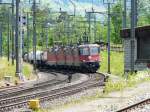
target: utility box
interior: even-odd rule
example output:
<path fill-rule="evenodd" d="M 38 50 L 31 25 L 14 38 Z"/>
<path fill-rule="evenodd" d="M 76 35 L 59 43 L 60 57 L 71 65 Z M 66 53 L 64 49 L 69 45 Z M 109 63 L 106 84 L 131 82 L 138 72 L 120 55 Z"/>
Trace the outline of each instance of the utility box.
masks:
<path fill-rule="evenodd" d="M 35 110 L 40 108 L 40 106 L 39 99 L 31 99 L 33 100 L 29 100 L 28 104 L 30 109 Z"/>

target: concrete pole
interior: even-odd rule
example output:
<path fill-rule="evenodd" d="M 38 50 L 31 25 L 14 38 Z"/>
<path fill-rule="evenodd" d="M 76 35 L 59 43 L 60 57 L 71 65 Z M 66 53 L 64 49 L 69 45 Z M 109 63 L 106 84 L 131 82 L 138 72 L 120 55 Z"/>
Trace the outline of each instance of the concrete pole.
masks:
<path fill-rule="evenodd" d="M 15 43 L 15 39 L 14 38 L 15 34 L 15 30 L 14 17 L 14 0 L 12 0 L 12 19 L 11 17 L 12 25 L 12 65 L 14 65 L 15 51 L 15 46 L 14 48 Z"/>
<path fill-rule="evenodd" d="M 96 19 L 96 15 L 94 15 L 94 42 L 96 42 L 97 37 L 96 39 L 97 35 L 97 28 L 96 24 L 97 26 Z"/>
<path fill-rule="evenodd" d="M 88 31 L 89 29 L 89 36 L 88 41 L 90 44 L 91 38 L 91 13 L 88 13 L 88 17 L 89 21 L 87 22 L 89 22 L 89 26 Z"/>
<path fill-rule="evenodd" d="M 123 29 L 127 28 L 127 20 L 126 22 L 127 18 L 127 0 L 124 0 L 123 3 L 124 8 L 123 13 L 123 26 L 122 27 Z M 125 75 L 126 79 L 128 76 L 128 74 L 125 74 Z M 125 69 L 124 71 L 124 73 L 125 73 Z M 125 54 L 124 57 L 125 59 Z M 125 68 L 125 64 L 124 67 Z"/>
<path fill-rule="evenodd" d="M 127 5 L 126 7 L 127 3 L 126 4 L 127 0 L 124 0 L 124 5 L 123 18 L 123 28 L 126 28 L 127 26 L 126 20 L 127 20 L 126 14 L 127 12 Z"/>
<path fill-rule="evenodd" d="M 15 30 L 16 34 L 15 32 L 15 40 L 16 54 L 15 52 L 16 56 L 16 76 L 19 77 L 20 76 L 20 72 L 19 59 L 19 6 L 20 0 L 16 0 L 16 23 L 15 28 L 16 26 Z"/>
<path fill-rule="evenodd" d="M 29 13 L 27 13 L 27 60 L 29 60 L 29 52 L 30 44 L 30 40 L 29 42 L 30 37 L 29 24 Z"/>
<path fill-rule="evenodd" d="M 2 42 L 3 44 L 2 39 L 2 24 L 0 22 L 0 57 L 2 57 Z"/>
<path fill-rule="evenodd" d="M 46 29 L 46 50 L 48 47 L 48 26 Z"/>
<path fill-rule="evenodd" d="M 111 73 L 110 68 L 110 35 L 111 31 L 110 26 L 110 21 L 111 17 L 110 12 L 110 3 L 108 3 L 108 25 L 107 38 L 108 48 L 107 46 L 108 50 L 108 73 Z"/>
<path fill-rule="evenodd" d="M 44 28 L 42 26 L 42 33 L 41 38 L 42 46 L 42 50 L 44 47 Z"/>
<path fill-rule="evenodd" d="M 130 67 L 131 65 L 131 73 L 135 72 L 134 71 L 134 54 L 135 40 L 135 11 L 136 13 L 135 8 L 135 1 L 137 0 L 131 0 L 131 62 L 130 60 L 131 64 Z"/>
<path fill-rule="evenodd" d="M 22 71 L 23 63 L 22 57 L 23 51 L 22 53 L 23 49 L 22 51 L 23 47 L 23 43 L 22 45 L 23 41 L 23 30 L 22 26 L 23 28 L 22 23 L 23 25 L 22 20 L 22 4 L 20 7 L 20 51 L 19 55 L 20 67 L 20 75 L 22 75 Z"/>
<path fill-rule="evenodd" d="M 138 0 L 133 1 L 136 3 L 134 3 L 135 5 L 135 27 L 137 27 L 138 23 Z"/>
<path fill-rule="evenodd" d="M 34 70 L 36 70 L 36 0 L 34 0 L 33 3 L 33 51 L 34 61 L 34 65 L 33 63 L 34 66 Z"/>
<path fill-rule="evenodd" d="M 8 62 L 10 59 L 10 26 L 9 28 L 10 24 L 10 15 L 8 11 L 8 25 L 7 38 L 7 56 Z"/>

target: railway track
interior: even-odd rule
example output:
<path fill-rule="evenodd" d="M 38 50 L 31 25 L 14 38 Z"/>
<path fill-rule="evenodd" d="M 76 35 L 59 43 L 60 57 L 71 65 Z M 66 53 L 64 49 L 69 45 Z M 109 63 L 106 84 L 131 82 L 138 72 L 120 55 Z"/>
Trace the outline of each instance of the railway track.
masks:
<path fill-rule="evenodd" d="M 0 88 L 0 96 L 1 94 L 1 93 L 5 93 L 11 91 L 11 92 L 14 91 L 21 89 L 25 88 L 24 87 L 24 83 L 22 83 L 16 86 L 12 86 L 4 87 Z M 57 76 L 57 75 L 53 69 L 52 71 L 45 69 L 41 69 L 40 72 L 44 71 L 42 72 L 45 73 L 50 73 L 56 76 Z M 34 84 L 35 85 L 39 85 L 43 83 L 44 85 L 44 83 L 48 83 L 48 82 L 53 80 L 49 80 L 45 81 L 40 81 Z"/>
<path fill-rule="evenodd" d="M 15 97 L 17 96 L 10 98 L 8 98 L 0 100 L 0 111 L 2 112 L 6 112 L 7 110 L 7 112 L 17 108 L 21 108 L 25 107 L 28 108 L 28 100 L 38 98 L 40 100 L 40 104 L 41 103 L 45 101 L 51 100 L 62 97 L 72 95 L 79 92 L 84 90 L 87 89 L 92 88 L 90 87 L 103 86 L 104 84 L 104 76 L 101 74 L 100 78 L 99 76 L 99 81 L 97 81 L 97 78 L 90 78 L 87 80 L 83 82 L 71 85 L 67 85 L 66 87 L 66 85 L 63 87 L 54 89 L 47 91 L 42 91 L 26 95 L 19 96 Z M 98 75 L 100 75 L 99 73 Z"/>
<path fill-rule="evenodd" d="M 131 112 L 138 108 L 141 108 L 145 105 L 149 105 L 150 103 L 150 98 L 142 101 L 129 106 L 119 110 L 116 112 Z"/>
<path fill-rule="evenodd" d="M 38 82 L 28 87 L 24 87 L 22 86 L 14 88 L 7 89 L 2 91 L 0 91 L 0 99 L 3 99 L 19 95 L 35 91 L 41 89 L 45 88 L 49 88 L 49 87 L 63 83 L 65 83 L 67 81 L 67 77 L 59 80 L 58 78 L 57 80 L 57 76 L 53 79 L 47 80 Z M 53 73 L 54 75 L 58 75 L 55 73 Z M 52 74 L 52 71 L 51 73 Z"/>
<path fill-rule="evenodd" d="M 4 91 L 9 90 L 15 89 L 22 85 L 22 83 L 17 86 L 16 85 L 12 86 L 2 87 L 0 88 L 0 92 Z"/>

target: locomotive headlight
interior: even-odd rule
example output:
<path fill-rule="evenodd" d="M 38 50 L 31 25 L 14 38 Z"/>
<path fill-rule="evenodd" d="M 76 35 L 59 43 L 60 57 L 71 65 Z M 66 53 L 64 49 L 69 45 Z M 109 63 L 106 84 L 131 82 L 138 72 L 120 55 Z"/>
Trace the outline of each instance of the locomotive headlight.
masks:
<path fill-rule="evenodd" d="M 88 59 L 92 59 L 92 57 L 90 56 L 88 56 Z"/>

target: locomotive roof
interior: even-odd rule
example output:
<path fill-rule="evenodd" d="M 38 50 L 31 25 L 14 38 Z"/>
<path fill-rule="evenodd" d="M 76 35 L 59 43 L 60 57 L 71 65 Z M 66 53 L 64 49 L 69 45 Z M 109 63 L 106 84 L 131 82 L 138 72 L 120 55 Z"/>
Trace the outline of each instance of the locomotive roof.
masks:
<path fill-rule="evenodd" d="M 80 47 L 99 47 L 99 45 L 97 44 L 85 44 L 83 45 L 78 46 Z"/>

